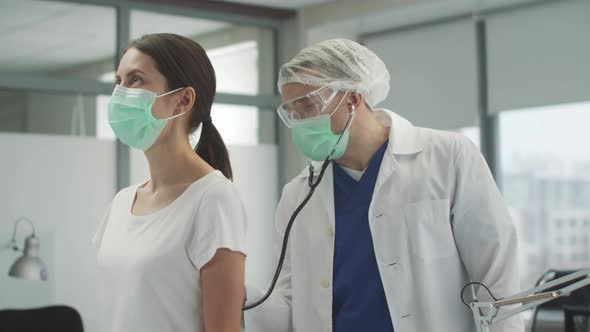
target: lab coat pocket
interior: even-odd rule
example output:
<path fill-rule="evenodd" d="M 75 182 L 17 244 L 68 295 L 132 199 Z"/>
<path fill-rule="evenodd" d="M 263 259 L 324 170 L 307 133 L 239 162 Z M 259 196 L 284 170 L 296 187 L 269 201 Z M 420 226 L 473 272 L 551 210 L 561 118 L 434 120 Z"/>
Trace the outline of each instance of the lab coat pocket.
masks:
<path fill-rule="evenodd" d="M 457 255 L 457 252 L 450 222 L 450 202 L 447 198 L 442 200 L 435 200 L 423 201 L 407 204 L 404 208 L 404 214 L 410 242 L 412 254 L 425 260 L 441 258 Z"/>

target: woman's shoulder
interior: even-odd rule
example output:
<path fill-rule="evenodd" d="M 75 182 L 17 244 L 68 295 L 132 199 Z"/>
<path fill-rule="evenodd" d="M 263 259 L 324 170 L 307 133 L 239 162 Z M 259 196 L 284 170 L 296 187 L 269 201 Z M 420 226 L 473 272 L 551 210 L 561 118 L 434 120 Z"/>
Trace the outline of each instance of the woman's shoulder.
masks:
<path fill-rule="evenodd" d="M 235 184 L 231 181 L 223 176 L 221 172 L 216 171 L 209 174 L 206 179 L 199 184 L 200 190 L 195 190 L 191 192 L 193 202 L 197 201 L 195 219 L 200 224 L 209 224 L 223 228 L 223 224 L 232 225 L 236 227 L 246 222 L 246 216 L 245 207 Z"/>
<path fill-rule="evenodd" d="M 236 185 L 228 179 L 219 171 L 213 171 L 206 176 L 206 181 L 203 182 L 201 189 L 203 195 L 203 199 L 210 203 L 222 203 L 226 202 L 229 203 L 238 201 L 241 201 Z"/>
<path fill-rule="evenodd" d="M 146 183 L 144 182 L 141 183 L 133 184 L 122 189 L 118 191 L 112 200 L 112 201 L 111 205 L 121 201 L 123 200 L 127 200 L 134 196 L 138 188 L 144 184 Z"/>
<path fill-rule="evenodd" d="M 197 208 L 201 206 L 213 205 L 228 206 L 233 207 L 237 204 L 241 204 L 241 199 L 236 187 L 235 184 L 228 179 L 219 171 L 215 170 L 194 182 L 188 187 L 182 195 L 182 203 L 191 205 Z M 125 196 L 124 192 L 122 195 Z"/>

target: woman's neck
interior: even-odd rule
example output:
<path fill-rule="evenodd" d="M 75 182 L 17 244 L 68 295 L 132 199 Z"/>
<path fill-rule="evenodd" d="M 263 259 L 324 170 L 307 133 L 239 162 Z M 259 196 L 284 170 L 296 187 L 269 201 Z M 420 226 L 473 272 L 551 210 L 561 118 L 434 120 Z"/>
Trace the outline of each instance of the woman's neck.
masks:
<path fill-rule="evenodd" d="M 149 164 L 150 174 L 150 180 L 148 189 L 155 192 L 158 188 L 194 182 L 208 173 L 213 170 L 204 160 L 193 151 L 188 139 L 179 139 L 174 142 L 162 142 L 145 151 L 145 154 Z"/>

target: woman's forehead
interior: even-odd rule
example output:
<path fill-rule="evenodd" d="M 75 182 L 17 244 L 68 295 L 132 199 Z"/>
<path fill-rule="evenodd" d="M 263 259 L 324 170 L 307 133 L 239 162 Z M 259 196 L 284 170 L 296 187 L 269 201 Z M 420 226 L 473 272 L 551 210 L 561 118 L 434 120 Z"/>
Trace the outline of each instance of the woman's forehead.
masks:
<path fill-rule="evenodd" d="M 148 55 L 142 52 L 135 48 L 131 48 L 126 51 L 121 59 L 117 72 L 117 76 L 123 76 L 133 71 L 140 71 L 146 74 L 153 74 L 157 71 L 155 61 Z"/>

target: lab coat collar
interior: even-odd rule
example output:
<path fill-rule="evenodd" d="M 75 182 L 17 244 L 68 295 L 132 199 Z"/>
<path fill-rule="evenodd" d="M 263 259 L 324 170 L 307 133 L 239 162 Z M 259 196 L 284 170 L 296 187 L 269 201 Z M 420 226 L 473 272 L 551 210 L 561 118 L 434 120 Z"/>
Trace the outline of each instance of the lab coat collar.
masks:
<path fill-rule="evenodd" d="M 373 111 L 378 121 L 384 126 L 390 128 L 388 148 L 386 152 L 391 154 L 395 161 L 395 155 L 409 155 L 418 153 L 422 151 L 424 146 L 424 139 L 418 128 L 413 126 L 409 121 L 394 112 L 384 109 L 375 109 Z M 311 163 L 314 167 L 314 174 L 319 173 L 322 163 L 313 161 Z M 309 177 L 309 172 L 307 168 L 298 176 L 306 178 Z"/>
<path fill-rule="evenodd" d="M 415 127 L 406 119 L 391 111 L 383 109 L 374 109 L 374 113 L 378 121 L 383 125 L 390 128 L 389 139 L 389 151 L 395 155 L 405 155 L 414 154 L 422 151 L 423 149 L 424 143 L 419 130 Z"/>

